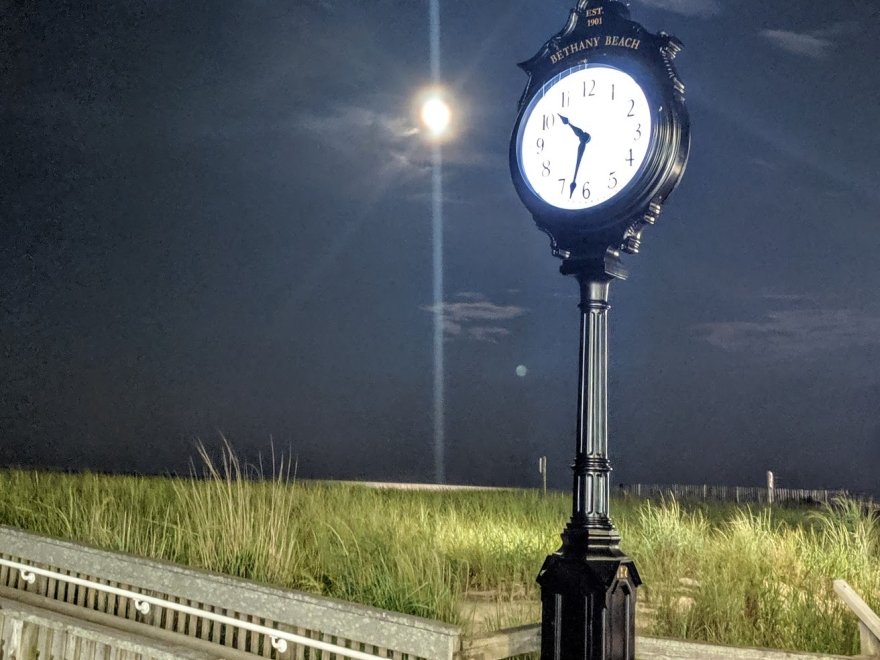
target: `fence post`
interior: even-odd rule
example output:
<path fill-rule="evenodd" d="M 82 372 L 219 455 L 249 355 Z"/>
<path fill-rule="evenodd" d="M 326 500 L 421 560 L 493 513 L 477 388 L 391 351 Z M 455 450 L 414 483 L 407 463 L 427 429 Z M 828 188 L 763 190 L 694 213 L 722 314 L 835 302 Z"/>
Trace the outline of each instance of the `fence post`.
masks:
<path fill-rule="evenodd" d="M 775 487 L 774 482 L 774 476 L 772 471 L 767 471 L 767 501 L 770 506 L 774 503 L 774 491 Z"/>
<path fill-rule="evenodd" d="M 543 494 L 546 497 L 547 489 L 547 459 L 546 455 L 539 457 L 538 466 L 539 472 L 542 476 Z"/>

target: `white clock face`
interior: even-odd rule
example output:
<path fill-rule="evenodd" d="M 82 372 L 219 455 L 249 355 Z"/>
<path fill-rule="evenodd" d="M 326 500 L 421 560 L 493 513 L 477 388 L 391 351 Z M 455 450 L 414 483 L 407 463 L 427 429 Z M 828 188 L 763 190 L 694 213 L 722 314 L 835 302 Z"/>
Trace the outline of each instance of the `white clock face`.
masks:
<path fill-rule="evenodd" d="M 582 64 L 569 69 L 547 82 L 532 100 L 520 125 L 518 140 L 518 159 L 521 173 L 534 192 L 547 203 L 560 209 L 575 210 L 588 209 L 608 201 L 623 192 L 639 171 L 648 154 L 652 128 L 652 115 L 645 93 L 636 81 L 627 73 L 607 65 Z"/>

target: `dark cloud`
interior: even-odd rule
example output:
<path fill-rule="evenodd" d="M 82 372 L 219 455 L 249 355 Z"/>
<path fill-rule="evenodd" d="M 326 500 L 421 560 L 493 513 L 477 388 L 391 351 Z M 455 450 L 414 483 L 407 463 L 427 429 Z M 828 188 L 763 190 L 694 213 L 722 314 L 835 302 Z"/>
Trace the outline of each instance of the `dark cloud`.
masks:
<path fill-rule="evenodd" d="M 754 321 L 736 321 L 707 323 L 698 326 L 697 330 L 709 344 L 727 351 L 739 353 L 762 359 L 772 358 L 783 359 L 806 358 L 813 356 L 824 356 L 830 352 L 857 347 L 880 346 L 880 316 L 871 316 L 859 310 L 845 309 L 808 308 L 770 312 L 764 318 Z"/>
<path fill-rule="evenodd" d="M 693 16 L 705 18 L 715 16 L 722 12 L 723 6 L 719 0 L 641 0 L 642 4 L 651 7 L 665 10 L 674 13 L 686 16 Z"/>
<path fill-rule="evenodd" d="M 527 313 L 527 309 L 514 305 L 499 305 L 488 300 L 481 294 L 473 292 L 463 292 L 454 296 L 463 300 L 456 302 L 443 303 L 439 308 L 443 318 L 444 333 L 449 337 L 459 337 L 493 343 L 510 334 L 510 330 L 500 324 L 520 317 Z M 437 306 L 422 307 L 423 310 L 435 313 L 439 310 Z M 486 322 L 496 322 L 490 325 Z"/>
<path fill-rule="evenodd" d="M 777 47 L 790 53 L 817 59 L 825 58 L 830 50 L 834 46 L 834 42 L 829 39 L 808 33 L 801 33 L 785 30 L 768 30 L 761 30 L 760 35 Z"/>

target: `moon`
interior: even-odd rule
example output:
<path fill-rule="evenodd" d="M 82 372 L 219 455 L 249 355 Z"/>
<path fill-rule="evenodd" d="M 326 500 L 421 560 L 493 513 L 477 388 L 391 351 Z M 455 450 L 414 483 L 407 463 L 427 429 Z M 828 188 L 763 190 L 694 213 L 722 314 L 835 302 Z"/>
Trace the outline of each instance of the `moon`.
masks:
<path fill-rule="evenodd" d="M 428 99 L 423 103 L 421 111 L 421 118 L 423 122 L 433 136 L 438 137 L 447 131 L 450 123 L 452 114 L 449 106 L 441 97 L 435 96 Z"/>
<path fill-rule="evenodd" d="M 516 367 L 515 372 L 517 376 L 522 378 L 526 376 L 528 372 L 528 368 L 524 365 L 521 364 Z"/>

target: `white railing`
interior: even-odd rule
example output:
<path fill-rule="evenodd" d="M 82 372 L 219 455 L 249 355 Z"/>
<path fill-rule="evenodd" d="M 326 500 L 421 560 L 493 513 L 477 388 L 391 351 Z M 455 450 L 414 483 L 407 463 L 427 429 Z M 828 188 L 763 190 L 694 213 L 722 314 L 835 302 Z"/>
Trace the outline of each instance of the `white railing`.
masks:
<path fill-rule="evenodd" d="M 297 644 L 314 648 L 357 660 L 386 660 L 381 657 L 279 630 L 180 604 L 168 600 L 114 587 L 13 561 L 0 558 L 0 565 L 4 565 L 18 570 L 22 579 L 30 584 L 34 583 L 37 575 L 78 585 L 132 599 L 137 610 L 145 615 L 149 613 L 151 605 L 171 609 L 269 636 L 272 647 L 282 653 L 286 651 L 288 641 Z"/>

